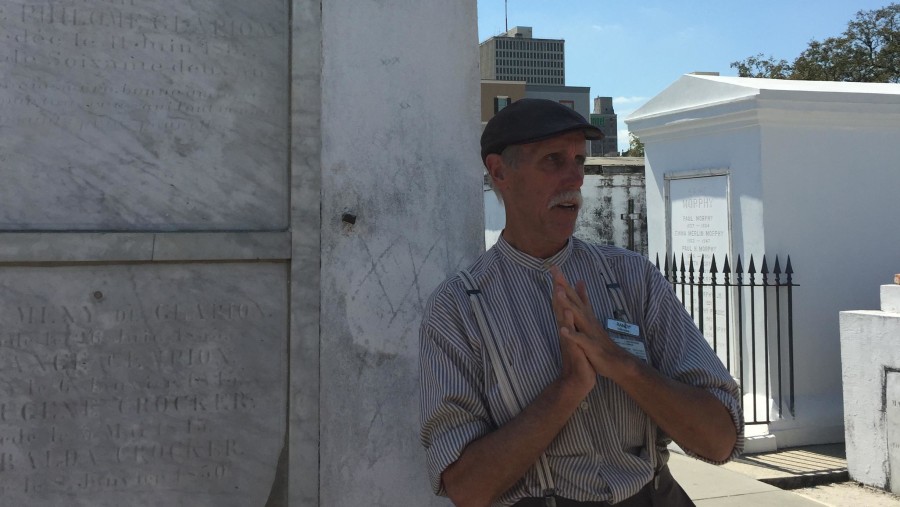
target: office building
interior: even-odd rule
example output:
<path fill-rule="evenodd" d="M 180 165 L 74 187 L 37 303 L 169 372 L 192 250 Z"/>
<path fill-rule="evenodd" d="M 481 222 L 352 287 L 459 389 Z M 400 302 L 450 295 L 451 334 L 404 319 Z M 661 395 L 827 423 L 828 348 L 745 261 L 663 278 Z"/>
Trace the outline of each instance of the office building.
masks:
<path fill-rule="evenodd" d="M 524 81 L 528 84 L 543 85 L 565 85 L 564 39 L 536 39 L 532 37 L 532 27 L 514 27 L 504 34 L 490 38 L 480 44 L 481 79 L 486 80 L 509 81 Z"/>

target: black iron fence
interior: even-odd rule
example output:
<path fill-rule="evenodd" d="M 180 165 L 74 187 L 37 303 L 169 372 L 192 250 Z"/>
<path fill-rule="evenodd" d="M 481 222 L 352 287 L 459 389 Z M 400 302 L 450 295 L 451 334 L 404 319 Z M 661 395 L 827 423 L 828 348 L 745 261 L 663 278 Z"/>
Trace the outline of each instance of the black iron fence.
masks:
<path fill-rule="evenodd" d="M 793 282 L 793 270 L 789 256 L 783 271 L 778 256 L 770 272 L 765 255 L 758 270 L 752 255 L 746 269 L 739 255 L 732 267 L 727 256 L 719 266 L 715 256 L 683 257 L 679 259 L 673 255 L 671 259 L 667 257 L 661 267 L 657 255 L 656 263 L 716 353 L 733 376 L 738 379 L 744 396 L 742 400 L 746 424 L 764 424 L 772 421 L 774 412 L 780 419 L 786 415 L 785 407 L 792 417 L 795 413 L 793 351 L 793 287 L 799 286 Z"/>

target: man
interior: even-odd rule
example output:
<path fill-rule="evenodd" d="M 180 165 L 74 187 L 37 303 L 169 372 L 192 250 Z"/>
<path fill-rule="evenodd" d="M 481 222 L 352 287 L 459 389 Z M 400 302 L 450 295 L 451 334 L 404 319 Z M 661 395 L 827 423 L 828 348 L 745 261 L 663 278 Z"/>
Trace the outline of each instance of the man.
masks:
<path fill-rule="evenodd" d="M 516 505 L 520 506 L 693 505 L 668 472 L 666 446 L 672 438 L 689 453 L 718 464 L 738 455 L 744 442 L 739 390 L 657 269 L 638 254 L 614 247 L 590 245 L 572 237 L 581 200 L 586 139 L 598 139 L 603 135 L 574 111 L 550 100 L 521 99 L 499 112 L 486 126 L 481 141 L 483 162 L 506 210 L 506 226 L 496 245 L 480 256 L 468 270 L 476 287 L 467 288 L 460 273 L 442 283 L 428 301 L 421 329 L 422 420 L 421 441 L 425 447 L 432 488 L 460 506 Z M 492 360 L 489 337 L 494 334 L 503 359 Z M 480 322 L 475 300 L 484 304 L 483 322 L 493 321 L 497 332 Z M 499 379 L 508 371 L 515 379 L 507 384 Z M 510 407 L 509 398 L 520 399 L 521 407 Z"/>

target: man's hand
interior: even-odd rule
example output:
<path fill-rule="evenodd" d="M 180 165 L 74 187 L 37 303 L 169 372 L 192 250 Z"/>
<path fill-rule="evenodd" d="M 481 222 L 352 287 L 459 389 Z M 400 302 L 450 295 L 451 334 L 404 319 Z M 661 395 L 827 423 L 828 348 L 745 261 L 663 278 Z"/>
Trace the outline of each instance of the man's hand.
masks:
<path fill-rule="evenodd" d="M 514 485 L 536 461 L 565 425 L 578 406 L 596 385 L 597 375 L 583 347 L 578 344 L 578 339 L 587 340 L 580 333 L 574 338 L 582 310 L 574 311 L 553 294 L 553 307 L 560 330 L 561 374 L 550 384 L 519 414 L 499 429 L 469 444 L 458 459 L 443 472 L 442 481 L 449 497 L 459 506 L 489 506 L 505 491 Z"/>
<path fill-rule="evenodd" d="M 553 266 L 550 271 L 554 281 L 552 306 L 560 328 L 561 351 L 564 344 L 568 347 L 574 346 L 580 349 L 587 359 L 596 374 L 615 378 L 617 369 L 633 361 L 634 357 L 614 343 L 598 320 L 588 297 L 585 283 L 579 280 L 573 289 L 557 266 Z M 565 349 L 563 352 L 565 374 Z"/>
<path fill-rule="evenodd" d="M 575 290 L 571 287 L 558 267 L 552 267 L 551 271 L 554 281 L 553 308 L 560 326 L 561 343 L 569 343 L 582 350 L 596 373 L 607 377 L 617 384 L 668 434 L 683 447 L 713 461 L 725 461 L 731 453 L 737 437 L 736 429 L 726 408 L 711 394 L 703 389 L 666 377 L 613 342 L 598 321 L 588 297 L 584 281 L 577 282 Z"/>

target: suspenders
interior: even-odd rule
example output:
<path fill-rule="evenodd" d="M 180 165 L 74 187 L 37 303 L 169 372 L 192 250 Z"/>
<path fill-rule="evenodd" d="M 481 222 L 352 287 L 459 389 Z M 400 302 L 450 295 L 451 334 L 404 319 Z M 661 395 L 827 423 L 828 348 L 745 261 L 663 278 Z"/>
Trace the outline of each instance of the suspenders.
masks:
<path fill-rule="evenodd" d="M 484 340 L 484 346 L 487 351 L 492 363 L 502 398 L 507 408 L 511 414 L 517 414 L 525 408 L 524 397 L 521 386 L 513 371 L 508 368 L 511 363 L 504 349 L 499 344 L 499 334 L 496 323 L 487 311 L 481 296 L 481 292 L 477 287 L 470 273 L 466 270 L 461 270 L 460 274 L 469 297 L 480 329 Z M 543 452 L 539 458 L 537 470 L 540 483 L 548 507 L 555 507 L 555 485 L 546 456 Z"/>
<path fill-rule="evenodd" d="M 517 414 L 525 408 L 524 393 L 514 371 L 509 368 L 512 363 L 506 350 L 500 344 L 500 333 L 497 325 L 487 308 L 481 292 L 468 270 L 460 270 L 460 275 L 469 298 L 484 341 L 484 345 L 493 366 L 502 400 L 511 414 Z M 600 262 L 598 267 L 605 282 L 613 309 L 615 319 L 622 319 L 632 322 L 625 303 L 621 288 L 614 278 L 605 258 L 595 245 L 588 244 Z M 555 484 L 546 455 L 542 453 L 536 466 L 538 476 L 547 507 L 555 507 Z M 646 441 L 647 453 L 652 467 L 656 470 L 658 466 L 655 449 L 656 443 L 655 425 L 648 418 L 647 423 Z M 606 425 L 611 423 L 608 412 L 602 411 Z"/>
<path fill-rule="evenodd" d="M 606 286 L 613 305 L 615 318 L 619 319 L 623 318 L 629 322 L 634 322 L 628 312 L 628 308 L 625 304 L 621 286 L 617 282 L 612 273 L 605 257 L 602 253 L 597 245 L 588 243 L 589 247 L 600 261 L 601 274 L 606 282 Z M 650 463 L 655 472 L 655 480 L 660 468 L 660 463 L 658 463 L 656 451 L 656 425 L 647 417 L 647 429 L 645 437 L 645 446 Z M 647 350 L 647 362 L 652 366 L 651 354 Z"/>

